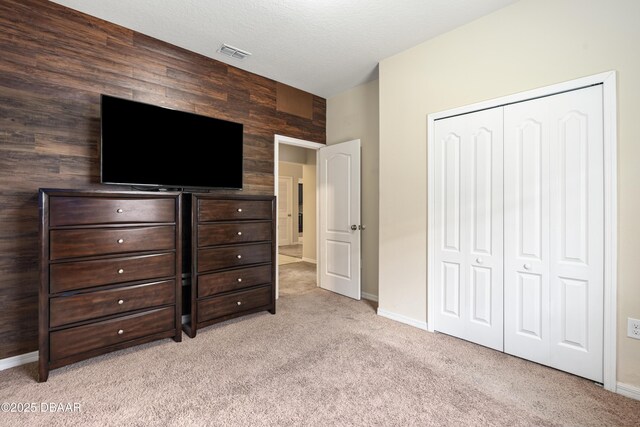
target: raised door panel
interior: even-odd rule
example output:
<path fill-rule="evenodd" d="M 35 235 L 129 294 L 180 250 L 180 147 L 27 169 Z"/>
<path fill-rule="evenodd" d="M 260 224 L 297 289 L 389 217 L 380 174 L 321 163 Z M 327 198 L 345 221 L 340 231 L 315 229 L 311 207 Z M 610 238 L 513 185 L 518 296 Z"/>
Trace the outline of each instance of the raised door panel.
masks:
<path fill-rule="evenodd" d="M 466 188 L 465 195 L 466 204 L 464 217 L 468 218 L 463 236 L 463 247 L 469 248 L 466 255 L 467 287 L 465 306 L 467 311 L 467 339 L 473 338 L 474 342 L 499 350 L 503 350 L 503 222 L 502 218 L 503 200 L 503 149 L 502 108 L 497 108 L 472 114 L 467 119 L 469 144 L 465 158 L 465 168 L 468 172 L 464 184 Z"/>
<path fill-rule="evenodd" d="M 466 133 L 466 123 L 458 117 L 436 121 L 434 146 L 435 166 L 435 235 L 436 247 L 434 271 L 435 284 L 434 293 L 436 311 L 435 316 L 435 330 L 466 339 L 465 326 L 466 271 L 465 256 L 462 245 L 465 200 L 462 193 L 464 165 L 462 157 L 464 153 L 463 141 Z"/>
<path fill-rule="evenodd" d="M 441 212 L 443 224 L 442 251 L 449 251 L 460 252 L 461 218 L 461 171 L 462 165 L 461 150 L 462 140 L 460 136 L 454 133 L 450 133 L 442 142 L 442 174 L 441 189 L 442 199 Z"/>
<path fill-rule="evenodd" d="M 505 107 L 505 129 L 509 137 L 505 141 L 505 196 L 509 209 L 505 209 L 505 349 L 509 353 L 597 381 L 602 381 L 603 341 L 603 175 L 602 89 L 599 85 Z"/>
<path fill-rule="evenodd" d="M 437 246 L 435 257 L 435 295 L 436 301 L 435 330 L 456 336 L 496 349 L 502 348 L 502 111 L 498 108 L 445 119 L 436 122 L 435 137 L 435 206 L 435 239 Z"/>
<path fill-rule="evenodd" d="M 338 291 L 353 280 L 352 242 L 351 217 L 351 179 L 352 157 L 347 153 L 336 153 L 325 160 L 324 167 L 326 171 L 325 175 L 325 203 L 322 203 L 325 218 L 323 231 L 327 238 L 323 240 L 325 259 L 324 274 L 328 282 L 333 283 L 332 288 Z"/>
<path fill-rule="evenodd" d="M 604 214 L 603 210 L 604 198 L 603 165 L 602 86 L 595 86 L 551 97 L 548 108 L 551 119 L 551 158 L 550 173 L 553 181 L 550 190 L 551 210 L 550 257 L 551 303 L 550 307 L 551 329 L 551 366 L 602 383 L 603 376 Z"/>
<path fill-rule="evenodd" d="M 321 209 L 319 221 L 320 229 L 320 249 L 322 253 L 319 269 L 320 287 L 356 299 L 361 298 L 360 269 L 360 215 L 360 140 L 354 140 L 321 148 L 319 153 L 320 177 L 319 191 Z"/>
<path fill-rule="evenodd" d="M 442 262 L 442 297 L 440 303 L 440 312 L 445 316 L 450 316 L 456 318 L 460 318 L 461 314 L 461 303 L 460 299 L 461 289 L 461 277 L 460 265 L 454 263 Z"/>
<path fill-rule="evenodd" d="M 548 270 L 549 250 L 549 136 L 548 115 L 542 100 L 534 100 L 504 107 L 504 198 L 505 202 L 504 219 L 504 351 L 546 365 L 549 361 L 549 274 Z"/>

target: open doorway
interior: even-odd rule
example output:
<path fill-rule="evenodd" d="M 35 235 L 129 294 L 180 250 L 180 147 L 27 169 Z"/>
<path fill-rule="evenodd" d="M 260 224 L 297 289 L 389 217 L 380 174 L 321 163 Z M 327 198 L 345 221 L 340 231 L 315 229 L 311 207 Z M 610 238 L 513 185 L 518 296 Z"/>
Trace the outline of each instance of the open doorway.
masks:
<path fill-rule="evenodd" d="M 306 275 L 312 274 L 317 278 L 316 266 L 318 261 L 317 238 L 318 229 L 317 218 L 317 150 L 326 145 L 288 137 L 276 135 L 274 143 L 274 192 L 278 198 L 278 225 L 277 234 L 278 262 L 276 268 L 276 291 L 278 296 L 280 291 L 279 285 L 281 266 L 285 269 L 298 268 L 305 270 Z"/>

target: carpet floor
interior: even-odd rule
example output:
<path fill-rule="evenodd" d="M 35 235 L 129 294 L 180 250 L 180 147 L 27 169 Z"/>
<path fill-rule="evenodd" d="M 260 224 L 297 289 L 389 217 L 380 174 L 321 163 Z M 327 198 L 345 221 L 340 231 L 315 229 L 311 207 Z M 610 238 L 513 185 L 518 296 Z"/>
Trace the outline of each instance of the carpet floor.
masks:
<path fill-rule="evenodd" d="M 35 363 L 0 372 L 0 402 L 80 404 L 79 412 L 59 413 L 0 413 L 1 426 L 432 426 L 640 426 L 640 402 L 607 391 L 589 381 L 441 334 L 433 334 L 377 316 L 369 303 L 346 298 L 315 287 L 315 266 L 303 262 L 281 266 L 281 292 L 276 315 L 260 313 L 202 329 L 194 340 L 185 336 L 182 344 L 166 340 L 116 352 L 52 371 L 47 383 L 38 384 Z"/>

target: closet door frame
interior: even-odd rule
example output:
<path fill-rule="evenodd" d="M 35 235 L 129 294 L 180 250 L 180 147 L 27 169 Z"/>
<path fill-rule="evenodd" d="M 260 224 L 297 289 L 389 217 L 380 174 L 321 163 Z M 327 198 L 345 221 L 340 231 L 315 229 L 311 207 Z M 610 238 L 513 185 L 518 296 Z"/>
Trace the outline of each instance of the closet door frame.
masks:
<path fill-rule="evenodd" d="M 427 281 L 427 331 L 435 332 L 435 316 L 436 304 L 434 300 L 434 255 L 436 246 L 434 213 L 436 208 L 435 203 L 435 121 L 449 117 L 481 110 L 498 107 L 595 85 L 602 84 L 603 88 L 604 198 L 604 309 L 603 376 L 605 389 L 616 392 L 617 387 L 616 366 L 617 298 L 617 143 L 616 71 L 611 71 L 599 74 L 527 91 L 440 112 L 429 114 L 427 118 L 428 174 L 428 192 Z"/>

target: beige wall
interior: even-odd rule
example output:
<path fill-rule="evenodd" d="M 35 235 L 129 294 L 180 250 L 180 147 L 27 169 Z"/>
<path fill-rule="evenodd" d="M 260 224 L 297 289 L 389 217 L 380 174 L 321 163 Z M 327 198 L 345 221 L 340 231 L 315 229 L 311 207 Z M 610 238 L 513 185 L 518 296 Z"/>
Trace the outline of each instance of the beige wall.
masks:
<path fill-rule="evenodd" d="M 640 119 L 640 57 L 638 45 L 640 38 L 640 0 L 524 0 L 380 62 L 380 259 L 379 276 L 380 308 L 420 322 L 426 321 L 426 251 L 427 215 L 426 114 L 611 70 L 618 71 L 618 315 L 618 381 L 640 387 L 640 341 L 626 338 L 626 317 L 640 318 L 640 222 L 637 218 L 640 207 Z M 331 118 L 331 99 L 327 119 Z"/>
<path fill-rule="evenodd" d="M 299 210 L 298 205 L 298 181 L 303 178 L 303 170 L 301 164 L 292 163 L 280 161 L 279 164 L 279 177 L 283 177 L 285 176 L 292 177 L 292 187 L 293 191 L 292 196 L 292 229 L 291 233 L 292 239 L 292 244 L 298 243 L 298 214 Z"/>
<path fill-rule="evenodd" d="M 327 100 L 327 145 L 360 138 L 362 150 L 361 167 L 362 188 L 361 221 L 367 228 L 362 233 L 362 292 L 369 298 L 378 296 L 378 230 L 379 226 L 378 213 L 379 171 L 379 135 L 378 80 L 355 87 Z"/>
<path fill-rule="evenodd" d="M 283 144 L 279 144 L 278 149 L 279 150 L 278 157 L 279 162 L 285 162 L 301 164 L 305 164 L 307 159 L 307 151 L 314 151 L 305 148 L 289 145 Z"/>
<path fill-rule="evenodd" d="M 309 156 L 313 155 L 313 161 L 302 166 L 303 174 L 303 260 L 316 262 L 316 246 L 317 242 L 316 237 L 316 172 L 315 151 L 309 150 Z"/>

